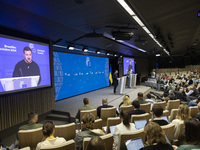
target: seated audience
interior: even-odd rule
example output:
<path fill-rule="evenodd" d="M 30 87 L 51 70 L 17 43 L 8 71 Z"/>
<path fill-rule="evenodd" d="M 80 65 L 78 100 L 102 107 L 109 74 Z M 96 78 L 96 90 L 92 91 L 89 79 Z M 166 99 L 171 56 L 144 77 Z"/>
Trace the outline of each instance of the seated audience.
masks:
<path fill-rule="evenodd" d="M 151 104 L 151 110 L 155 101 L 152 99 L 150 98 L 152 98 L 151 94 L 147 94 L 147 99 L 144 100 Z"/>
<path fill-rule="evenodd" d="M 199 82 L 200 84 L 200 80 L 199 75 L 196 75 L 196 79 L 195 77 L 194 82 L 198 84 Z"/>
<path fill-rule="evenodd" d="M 132 110 L 128 112 L 131 118 L 131 115 L 143 114 L 146 113 L 145 110 L 140 110 L 139 107 L 140 109 L 140 104 L 138 100 L 134 100 L 132 103 L 133 110 Z"/>
<path fill-rule="evenodd" d="M 119 105 L 119 109 L 121 106 L 122 104 L 123 106 L 123 100 Z M 124 95 L 127 96 L 130 100 L 130 96 L 128 95 Z"/>
<path fill-rule="evenodd" d="M 175 126 L 174 139 L 177 139 L 179 134 L 180 128 L 179 130 L 180 124 L 184 123 L 184 121 L 191 118 L 189 110 L 189 107 L 187 105 L 183 104 L 181 104 L 178 109 L 178 114 L 177 112 L 176 120 L 175 118 L 172 122 Z"/>
<path fill-rule="evenodd" d="M 154 120 L 153 118 L 153 122 L 154 122 L 160 125 L 161 126 L 166 125 L 169 123 L 167 121 L 162 119 L 161 117 L 163 113 L 163 108 L 159 105 L 154 105 L 152 109 L 152 113 Z"/>
<path fill-rule="evenodd" d="M 138 95 L 137 101 L 138 100 L 140 104 L 143 104 L 148 103 L 148 102 L 144 100 L 143 95 L 143 93 L 141 92 L 139 92 Z"/>
<path fill-rule="evenodd" d="M 197 104 L 197 105 L 199 112 L 197 115 L 197 116 L 194 117 L 197 118 L 200 122 L 200 103 Z"/>
<path fill-rule="evenodd" d="M 123 111 L 123 109 L 120 113 L 121 123 L 117 125 L 116 125 L 114 133 L 114 145 L 116 148 L 116 150 L 119 142 L 118 139 L 119 138 L 119 134 L 123 132 L 123 133 L 132 131 L 136 130 L 135 125 L 134 123 L 130 123 L 130 117 L 127 111 Z"/>
<path fill-rule="evenodd" d="M 108 102 L 106 98 L 103 99 L 102 100 L 102 106 L 99 106 L 97 109 L 97 115 L 100 119 L 101 113 L 101 109 L 104 108 L 109 108 L 114 106 L 108 105 Z"/>
<path fill-rule="evenodd" d="M 94 136 L 94 138 L 93 136 L 87 146 L 86 150 L 106 150 L 104 141 L 98 136 Z"/>
<path fill-rule="evenodd" d="M 189 102 L 192 100 L 196 99 L 198 97 L 198 93 L 199 94 L 197 89 L 195 88 L 197 88 L 197 84 L 196 83 L 192 85 L 194 86 L 191 88 L 192 87 L 188 87 L 188 91 L 190 91 L 186 93 L 188 103 Z"/>
<path fill-rule="evenodd" d="M 130 106 L 131 104 L 130 100 L 128 96 L 124 96 L 123 99 L 123 104 L 120 106 Z"/>
<path fill-rule="evenodd" d="M 200 101 L 200 97 L 198 97 L 198 98 L 189 102 L 188 105 L 189 107 L 193 106 L 197 106 L 197 105 Z"/>
<path fill-rule="evenodd" d="M 77 119 L 81 120 L 80 115 L 80 111 L 85 110 L 89 110 L 96 109 L 88 104 L 90 104 L 89 98 L 84 98 L 83 100 L 84 106 L 79 109 L 76 115 L 76 119 Z"/>
<path fill-rule="evenodd" d="M 34 113 L 35 112 L 32 112 L 28 113 L 28 124 L 24 125 L 19 128 L 19 130 L 28 130 L 35 129 L 39 128 L 43 126 L 43 124 L 37 123 L 38 121 L 38 114 Z"/>
<path fill-rule="evenodd" d="M 41 148 L 45 148 L 47 149 L 52 147 L 53 146 L 58 146 L 63 144 L 67 142 L 66 141 L 64 138 L 60 137 L 54 137 L 55 127 L 55 126 L 52 121 L 48 121 L 44 123 L 42 131 L 43 131 L 43 138 L 42 142 L 38 143 L 36 149 L 36 150 L 40 150 Z"/>
<path fill-rule="evenodd" d="M 167 96 L 171 99 L 169 100 L 175 100 L 176 98 L 174 92 L 171 90 L 169 90 L 169 95 Z"/>
<path fill-rule="evenodd" d="M 173 147 L 169 144 L 167 143 L 165 138 L 165 134 L 161 127 L 157 124 L 153 122 L 149 122 L 145 127 L 144 129 L 146 142 L 147 146 L 144 147 L 139 150 L 173 150 Z"/>
<path fill-rule="evenodd" d="M 173 146 L 174 150 L 193 150 L 200 149 L 200 121 L 198 119 L 194 118 L 187 120 L 184 122 L 185 126 L 185 141 L 184 145 L 182 145 L 178 147 L 174 145 Z"/>
<path fill-rule="evenodd" d="M 83 116 L 82 120 L 83 124 L 82 125 L 82 131 L 77 133 L 75 138 L 76 150 L 82 150 L 83 148 L 83 139 L 87 137 L 100 136 L 104 134 L 104 132 L 100 129 L 94 129 L 94 125 L 95 119 L 94 115 L 91 113 L 87 113 Z"/>

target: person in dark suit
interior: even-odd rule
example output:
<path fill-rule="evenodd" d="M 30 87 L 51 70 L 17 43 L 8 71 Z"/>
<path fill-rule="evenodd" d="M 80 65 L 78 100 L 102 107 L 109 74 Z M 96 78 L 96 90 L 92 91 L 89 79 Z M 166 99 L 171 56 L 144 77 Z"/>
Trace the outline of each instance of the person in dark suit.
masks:
<path fill-rule="evenodd" d="M 161 126 L 166 125 L 169 123 L 167 121 L 162 119 L 161 117 L 163 113 L 163 108 L 159 105 L 154 105 L 152 109 L 153 118 L 154 118 L 153 122 L 154 122 L 160 125 Z"/>
<path fill-rule="evenodd" d="M 97 109 L 97 115 L 100 119 L 101 115 L 101 109 L 104 108 L 109 108 L 114 106 L 108 105 L 108 102 L 106 98 L 105 97 L 102 101 L 102 106 L 99 106 Z"/>
<path fill-rule="evenodd" d="M 116 89 L 118 85 L 118 70 L 115 70 L 114 74 L 113 75 L 113 81 L 114 89 L 114 93 L 116 93 Z"/>
<path fill-rule="evenodd" d="M 130 116 L 132 115 L 136 115 L 139 114 L 137 115 L 142 114 L 146 113 L 145 110 L 140 110 L 139 107 L 140 109 L 140 104 L 138 100 L 135 100 L 132 102 L 133 110 L 132 110 L 128 112 Z"/>

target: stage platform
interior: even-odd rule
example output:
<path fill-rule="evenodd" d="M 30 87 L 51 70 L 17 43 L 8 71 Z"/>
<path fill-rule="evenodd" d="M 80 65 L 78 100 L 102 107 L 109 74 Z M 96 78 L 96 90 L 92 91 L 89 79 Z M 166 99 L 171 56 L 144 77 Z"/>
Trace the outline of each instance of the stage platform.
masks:
<path fill-rule="evenodd" d="M 137 85 L 136 88 L 131 89 L 129 88 L 125 88 L 125 93 L 122 95 L 118 95 L 113 93 L 113 89 L 114 87 L 112 86 L 97 90 L 93 91 L 83 94 L 69 98 L 61 100 L 56 102 L 55 106 L 55 110 L 63 111 L 68 112 L 71 114 L 71 117 L 75 117 L 76 114 L 78 109 L 83 106 L 83 98 L 88 97 L 90 100 L 90 105 L 96 108 L 101 105 L 102 101 L 103 98 L 107 98 L 109 103 L 109 105 L 114 105 L 112 106 L 118 107 L 121 102 L 124 95 L 129 95 L 131 101 L 135 100 L 137 97 L 137 93 L 139 92 L 143 92 L 145 97 L 151 90 L 151 88 L 149 87 L 144 86 L 140 85 Z"/>

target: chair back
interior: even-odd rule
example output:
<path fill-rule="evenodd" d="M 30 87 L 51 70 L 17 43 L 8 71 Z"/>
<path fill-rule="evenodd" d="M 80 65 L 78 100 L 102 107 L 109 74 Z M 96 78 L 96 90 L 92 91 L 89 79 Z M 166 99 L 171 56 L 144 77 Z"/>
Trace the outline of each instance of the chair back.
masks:
<path fill-rule="evenodd" d="M 113 136 L 110 132 L 110 134 L 108 134 L 100 136 L 100 138 L 104 141 L 106 150 L 112 150 L 113 148 L 113 143 L 114 141 Z M 91 139 L 92 138 L 84 138 L 83 141 L 83 150 L 86 150 L 87 149 L 87 145 L 88 145 Z"/>
<path fill-rule="evenodd" d="M 169 110 L 169 111 L 171 115 L 171 110 L 174 109 L 178 109 L 180 105 L 180 100 L 179 99 L 177 100 L 170 100 L 168 101 L 167 110 Z"/>
<path fill-rule="evenodd" d="M 172 108 L 171 113 L 169 117 L 169 122 L 172 122 L 176 117 L 178 113 L 178 109 L 173 109 Z"/>
<path fill-rule="evenodd" d="M 92 109 L 90 110 L 81 110 L 80 113 L 80 123 L 81 121 L 83 116 L 87 113 L 92 113 L 95 117 L 96 120 L 97 116 L 97 110 L 96 109 Z"/>
<path fill-rule="evenodd" d="M 162 116 L 166 116 L 168 118 L 170 113 L 169 112 L 168 110 L 164 110 Z"/>
<path fill-rule="evenodd" d="M 172 141 L 174 134 L 175 129 L 175 125 L 171 123 L 170 124 L 162 126 L 161 127 L 164 131 L 170 142 Z"/>
<path fill-rule="evenodd" d="M 25 147 L 18 150 L 31 150 L 29 146 L 27 147 Z"/>
<path fill-rule="evenodd" d="M 125 141 L 136 138 L 141 138 L 144 144 L 145 142 L 145 138 L 144 129 L 140 129 L 140 130 L 133 131 L 126 133 L 128 132 L 124 133 L 120 133 L 119 136 L 119 141 L 118 145 L 117 150 L 127 150 L 125 143 Z"/>
<path fill-rule="evenodd" d="M 69 123 L 71 124 L 60 125 L 56 125 L 55 128 L 55 132 L 54 136 L 56 137 L 59 136 L 57 137 L 61 137 L 65 138 L 66 141 L 70 140 L 75 138 L 76 132 L 76 127 L 75 123 Z"/>
<path fill-rule="evenodd" d="M 150 114 L 151 108 L 151 103 L 146 103 L 144 104 L 140 104 L 140 108 L 141 110 L 145 110 L 145 112 Z"/>
<path fill-rule="evenodd" d="M 31 149 L 35 149 L 38 143 L 41 142 L 43 137 L 42 128 L 37 128 L 39 129 L 25 130 L 21 130 L 18 132 L 18 136 L 20 148 L 28 147 L 28 145 Z"/>
<path fill-rule="evenodd" d="M 107 118 L 112 117 L 116 117 L 116 107 L 111 107 L 109 108 L 103 108 L 102 107 L 101 112 L 102 126 L 106 126 L 107 124 Z"/>
<path fill-rule="evenodd" d="M 147 120 L 148 123 L 149 121 L 150 116 L 149 113 L 144 113 L 146 114 L 132 115 L 131 116 L 131 122 L 134 123 L 134 121 L 139 120 Z"/>
<path fill-rule="evenodd" d="M 106 132 L 107 134 L 110 133 L 110 126 L 114 126 L 120 124 L 121 122 L 121 121 L 120 117 L 109 117 L 107 120 L 107 127 Z"/>
<path fill-rule="evenodd" d="M 189 107 L 190 114 L 193 119 L 195 116 L 197 116 L 197 115 L 199 111 L 198 107 L 196 106 L 191 106 L 193 107 Z"/>
<path fill-rule="evenodd" d="M 70 140 L 65 143 L 60 145 L 57 145 L 49 147 L 48 145 L 46 146 L 41 147 L 40 150 L 75 150 L 75 144 L 74 140 Z"/>
<path fill-rule="evenodd" d="M 159 105 L 163 108 L 163 112 L 166 108 L 166 102 L 164 101 L 162 102 L 157 102 L 153 104 L 155 105 Z"/>
<path fill-rule="evenodd" d="M 122 106 L 120 107 L 120 111 L 124 110 L 123 111 L 125 110 L 129 112 L 129 111 L 133 110 L 133 106 L 131 105 L 127 106 Z"/>

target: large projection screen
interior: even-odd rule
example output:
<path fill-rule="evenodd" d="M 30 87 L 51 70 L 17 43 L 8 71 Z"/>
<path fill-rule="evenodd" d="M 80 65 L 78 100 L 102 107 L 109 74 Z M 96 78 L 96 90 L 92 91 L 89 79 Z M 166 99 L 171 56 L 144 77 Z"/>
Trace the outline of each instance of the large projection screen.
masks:
<path fill-rule="evenodd" d="M 55 101 L 70 97 L 87 92 L 105 87 L 109 86 L 109 59 L 107 58 L 98 57 L 81 55 L 65 53 L 58 52 L 54 52 L 54 71 L 55 93 Z"/>
<path fill-rule="evenodd" d="M 5 94 L 14 92 L 18 91 L 22 91 L 32 89 L 51 86 L 50 65 L 49 44 L 18 38 L 4 35 L 0 35 L 0 94 Z"/>
<path fill-rule="evenodd" d="M 123 75 L 127 75 L 129 70 L 132 69 L 132 72 L 130 73 L 135 73 L 135 62 L 134 58 L 123 57 Z"/>

